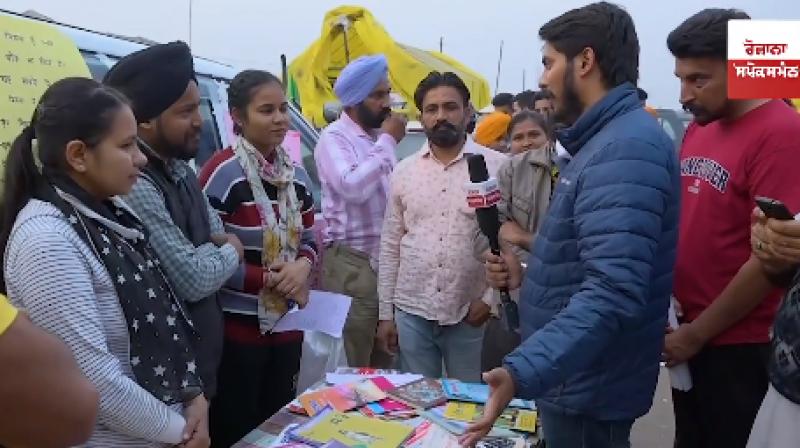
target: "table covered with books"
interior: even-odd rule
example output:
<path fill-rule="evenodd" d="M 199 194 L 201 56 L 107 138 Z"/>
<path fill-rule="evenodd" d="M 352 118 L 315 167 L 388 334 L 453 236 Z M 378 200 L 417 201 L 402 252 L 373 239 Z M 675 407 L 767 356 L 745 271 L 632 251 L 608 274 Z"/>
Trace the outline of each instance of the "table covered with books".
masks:
<path fill-rule="evenodd" d="M 489 392 L 488 385 L 467 383 L 451 379 L 434 379 L 396 371 L 368 369 L 340 368 L 334 373 L 326 374 L 325 379 L 304 392 L 236 444 L 233 448 L 428 448 L 459 448 L 458 436 L 463 434 L 469 424 L 480 417 Z M 538 443 L 538 420 L 535 405 L 532 401 L 515 399 L 496 422 L 492 432 L 477 445 L 483 448 L 512 448 L 535 447 Z"/>

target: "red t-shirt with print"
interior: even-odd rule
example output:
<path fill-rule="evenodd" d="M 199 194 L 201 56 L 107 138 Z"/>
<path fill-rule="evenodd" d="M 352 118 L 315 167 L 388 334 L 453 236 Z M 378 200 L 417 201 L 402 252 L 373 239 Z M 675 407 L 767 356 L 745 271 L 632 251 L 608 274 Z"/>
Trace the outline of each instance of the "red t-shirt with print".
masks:
<path fill-rule="evenodd" d="M 800 213 L 800 115 L 780 100 L 772 100 L 732 122 L 717 121 L 704 126 L 691 124 L 686 133 L 680 155 L 682 182 L 680 228 L 678 251 L 674 283 L 674 292 L 684 311 L 684 319 L 691 322 L 716 299 L 751 255 L 750 236 L 751 218 L 755 196 L 765 196 L 782 201 L 792 213 Z M 747 316 L 713 340 L 710 345 L 718 345 L 768 342 L 770 329 L 782 292 L 776 289 Z"/>

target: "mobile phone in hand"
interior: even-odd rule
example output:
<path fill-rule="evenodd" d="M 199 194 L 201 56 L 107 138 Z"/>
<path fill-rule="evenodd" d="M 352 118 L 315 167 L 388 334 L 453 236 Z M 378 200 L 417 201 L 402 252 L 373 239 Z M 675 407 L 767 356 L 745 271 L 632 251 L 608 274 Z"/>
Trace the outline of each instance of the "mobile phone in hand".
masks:
<path fill-rule="evenodd" d="M 793 220 L 794 216 L 781 201 L 766 197 L 758 196 L 754 198 L 757 205 L 764 213 L 766 217 L 779 220 Z"/>

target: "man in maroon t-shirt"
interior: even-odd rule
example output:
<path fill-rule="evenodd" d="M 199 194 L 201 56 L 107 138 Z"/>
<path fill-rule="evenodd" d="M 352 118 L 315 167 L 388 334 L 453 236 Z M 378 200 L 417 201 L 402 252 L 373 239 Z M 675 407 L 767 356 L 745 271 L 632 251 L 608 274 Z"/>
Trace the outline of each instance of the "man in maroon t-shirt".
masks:
<path fill-rule="evenodd" d="M 689 361 L 694 387 L 688 392 L 673 391 L 677 447 L 744 447 L 767 386 L 766 357 L 768 353 L 769 331 L 782 293 L 772 287 L 757 261 L 750 258 L 750 221 L 756 195 L 782 200 L 793 213 L 800 212 L 800 180 L 797 169 L 800 164 L 800 116 L 780 100 L 731 100 L 727 98 L 726 71 L 727 21 L 733 19 L 750 19 L 745 13 L 735 10 L 707 9 L 688 19 L 670 34 L 666 44 L 676 59 L 675 72 L 681 83 L 680 102 L 695 118 L 686 133 L 680 155 L 682 182 L 680 232 L 673 292 L 683 312 L 683 324 L 665 338 L 664 356 L 669 366 Z"/>

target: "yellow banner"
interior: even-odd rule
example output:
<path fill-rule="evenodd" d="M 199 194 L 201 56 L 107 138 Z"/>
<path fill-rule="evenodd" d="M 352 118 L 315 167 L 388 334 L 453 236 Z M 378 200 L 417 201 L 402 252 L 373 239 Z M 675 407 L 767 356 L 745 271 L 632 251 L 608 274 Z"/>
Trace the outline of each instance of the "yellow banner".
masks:
<path fill-rule="evenodd" d="M 30 121 L 35 107 L 44 91 L 54 82 L 63 78 L 73 76 L 90 77 L 90 73 L 74 42 L 54 27 L 47 24 L 8 16 L 0 15 L 0 159 L 4 163 L 13 140 Z"/>

